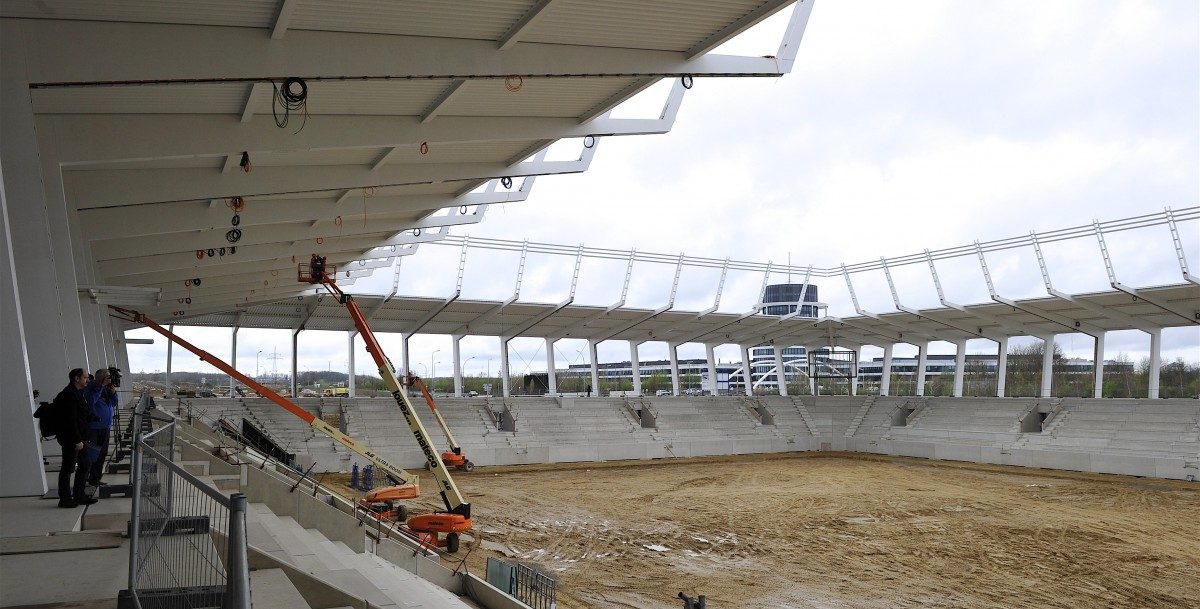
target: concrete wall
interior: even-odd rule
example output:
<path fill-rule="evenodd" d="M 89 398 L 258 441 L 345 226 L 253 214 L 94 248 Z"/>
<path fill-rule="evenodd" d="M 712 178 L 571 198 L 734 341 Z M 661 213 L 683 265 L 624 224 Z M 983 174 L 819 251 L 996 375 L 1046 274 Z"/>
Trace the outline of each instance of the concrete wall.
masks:
<path fill-rule="evenodd" d="M 514 433 L 496 430 L 489 420 L 484 400 L 447 400 L 443 407 L 468 458 L 479 466 L 670 458 L 807 451 L 852 451 L 889 455 L 1178 479 L 1200 478 L 1200 400 L 1050 400 L 1034 398 L 925 398 L 883 397 L 867 402 L 865 397 L 834 396 L 805 398 L 761 398 L 751 406 L 741 397 L 642 398 L 629 405 L 619 398 L 523 398 L 506 400 L 505 406 L 517 419 Z M 368 439 L 377 451 L 404 467 L 417 468 L 425 463 L 398 414 L 391 421 L 386 398 L 343 401 L 351 422 L 359 411 L 372 412 Z M 1021 419 L 1036 411 L 1057 412 L 1041 433 L 1021 433 Z M 645 429 L 629 409 L 653 412 L 653 426 Z M 894 426 L 895 413 L 907 408 L 916 409 L 904 426 Z M 770 412 L 776 424 L 766 424 L 750 407 Z M 434 427 L 429 426 L 436 446 L 445 443 Z"/>

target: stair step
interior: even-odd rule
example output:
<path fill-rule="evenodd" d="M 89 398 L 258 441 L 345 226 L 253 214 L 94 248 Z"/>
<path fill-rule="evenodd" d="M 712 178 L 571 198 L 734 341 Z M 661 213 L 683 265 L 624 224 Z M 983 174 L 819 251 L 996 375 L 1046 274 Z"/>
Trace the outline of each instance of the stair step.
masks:
<path fill-rule="evenodd" d="M 282 569 L 253 570 L 250 574 L 250 579 L 254 605 L 258 607 L 275 607 L 293 609 L 302 609 L 311 607 L 303 597 Z"/>

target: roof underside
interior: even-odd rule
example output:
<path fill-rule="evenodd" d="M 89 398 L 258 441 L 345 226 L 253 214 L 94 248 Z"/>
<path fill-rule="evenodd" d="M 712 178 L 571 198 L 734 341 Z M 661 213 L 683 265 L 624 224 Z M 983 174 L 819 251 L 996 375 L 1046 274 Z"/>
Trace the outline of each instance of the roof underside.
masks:
<path fill-rule="evenodd" d="M 449 227 L 481 221 L 488 206 L 523 200 L 534 176 L 585 171 L 601 136 L 663 133 L 669 128 L 683 91 L 673 92 L 661 119 L 614 120 L 605 113 L 658 81 L 682 76 L 778 76 L 791 68 L 778 58 L 716 56 L 706 52 L 797 0 L 525 0 L 419 1 L 211 0 L 181 3 L 152 0 L 10 0 L 0 7 L 9 32 L 25 37 L 31 101 L 42 155 L 61 172 L 61 188 L 95 264 L 79 284 L 178 289 L 185 281 L 204 280 L 181 309 L 217 310 L 300 293 L 300 285 L 263 289 L 276 276 L 295 273 L 294 260 L 319 251 L 335 262 L 384 259 L 401 249 L 448 234 Z M 303 77 L 308 85 L 307 107 L 278 128 L 274 89 L 286 77 Z M 578 138 L 579 159 L 545 162 L 538 152 L 567 138 Z M 239 166 L 244 151 L 251 162 L 249 173 Z"/>

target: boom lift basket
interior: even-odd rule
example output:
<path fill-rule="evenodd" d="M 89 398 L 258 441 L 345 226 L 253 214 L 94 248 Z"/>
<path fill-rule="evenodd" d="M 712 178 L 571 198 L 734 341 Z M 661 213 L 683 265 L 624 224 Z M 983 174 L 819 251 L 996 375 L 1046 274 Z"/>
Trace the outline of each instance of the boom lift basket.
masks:
<path fill-rule="evenodd" d="M 323 272 L 318 272 L 314 273 L 312 263 L 298 265 L 298 282 L 313 284 L 318 284 L 325 280 L 335 284 L 337 268 L 335 264 L 325 264 Z"/>

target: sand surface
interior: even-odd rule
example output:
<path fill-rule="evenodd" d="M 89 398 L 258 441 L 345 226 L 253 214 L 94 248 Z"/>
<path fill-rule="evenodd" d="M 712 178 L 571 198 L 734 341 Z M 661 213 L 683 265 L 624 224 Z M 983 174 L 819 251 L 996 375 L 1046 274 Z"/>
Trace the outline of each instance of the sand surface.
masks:
<path fill-rule="evenodd" d="M 487 555 L 520 559 L 558 577 L 558 608 L 682 608 L 676 593 L 705 594 L 712 609 L 951 607 L 978 608 L 1196 608 L 1200 600 L 1200 485 L 1114 476 L 1100 476 L 1007 467 L 963 465 L 913 459 L 815 455 L 811 453 L 650 462 L 480 468 L 455 478 L 472 502 L 477 540 L 467 560 L 471 571 L 483 575 Z"/>

